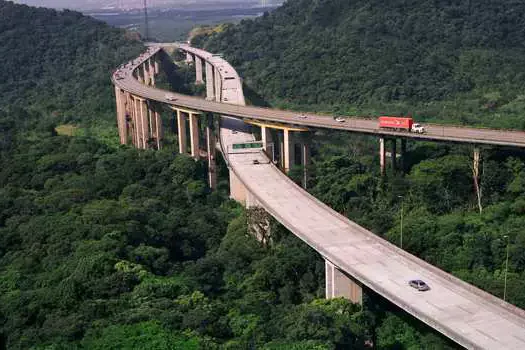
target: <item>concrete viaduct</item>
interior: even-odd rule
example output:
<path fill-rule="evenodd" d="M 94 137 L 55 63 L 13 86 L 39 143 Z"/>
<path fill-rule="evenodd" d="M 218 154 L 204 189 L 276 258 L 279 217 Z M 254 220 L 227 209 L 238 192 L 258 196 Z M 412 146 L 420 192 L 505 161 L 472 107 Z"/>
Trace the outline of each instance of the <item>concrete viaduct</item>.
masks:
<path fill-rule="evenodd" d="M 385 139 L 410 138 L 440 141 L 525 147 L 525 132 L 431 125 L 423 135 L 377 129 L 377 120 L 350 119 L 341 124 L 328 116 L 308 114 L 246 106 L 240 78 L 232 66 L 221 57 L 185 44 L 171 43 L 167 44 L 151 43 L 144 54 L 116 70 L 112 78 L 115 87 L 119 135 L 122 144 L 130 144 L 141 149 L 162 149 L 163 132 L 160 111 L 162 104 L 176 111 L 179 148 L 180 153 L 189 154 L 196 159 L 206 157 L 209 169 L 209 183 L 211 188 L 216 187 L 215 164 L 215 152 L 217 143 L 229 168 L 231 197 L 249 207 L 261 207 L 291 231 L 321 254 L 326 262 L 326 298 L 345 297 L 356 303 L 362 303 L 362 286 L 369 288 L 464 347 L 474 349 L 525 349 L 525 311 L 470 285 L 406 252 L 332 210 L 291 181 L 270 159 L 274 153 L 272 139 L 279 141 L 280 166 L 286 173 L 297 160 L 306 165 L 309 160 L 308 138 L 300 135 L 313 128 L 327 128 L 376 135 L 380 138 L 381 166 L 385 167 Z M 170 58 L 167 52 L 178 50 L 186 54 L 186 61 L 195 67 L 196 83 L 206 84 L 206 99 L 178 94 L 156 88 L 155 81 L 161 63 Z M 423 293 L 409 287 L 406 281 L 421 277 L 432 289 Z M 251 131 L 250 124 L 260 127 L 261 140 L 257 141 Z M 201 150 L 200 142 L 201 136 L 205 139 L 205 151 Z M 190 148 L 187 144 L 187 130 L 189 126 Z M 235 147 L 242 144 L 256 147 Z M 199 135 L 201 129 L 205 129 L 205 135 Z"/>

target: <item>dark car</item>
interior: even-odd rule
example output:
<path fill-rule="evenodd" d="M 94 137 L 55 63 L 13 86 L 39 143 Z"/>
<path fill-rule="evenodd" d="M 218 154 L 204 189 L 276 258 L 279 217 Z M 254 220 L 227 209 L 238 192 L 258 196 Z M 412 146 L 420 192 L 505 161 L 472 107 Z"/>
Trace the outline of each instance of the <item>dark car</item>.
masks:
<path fill-rule="evenodd" d="M 411 280 L 407 283 L 411 286 L 419 291 L 426 291 L 430 290 L 430 288 L 424 281 L 417 279 L 415 280 Z"/>
<path fill-rule="evenodd" d="M 253 164 L 256 165 L 260 164 L 259 160 L 255 159 L 254 161 L 253 159 Z"/>

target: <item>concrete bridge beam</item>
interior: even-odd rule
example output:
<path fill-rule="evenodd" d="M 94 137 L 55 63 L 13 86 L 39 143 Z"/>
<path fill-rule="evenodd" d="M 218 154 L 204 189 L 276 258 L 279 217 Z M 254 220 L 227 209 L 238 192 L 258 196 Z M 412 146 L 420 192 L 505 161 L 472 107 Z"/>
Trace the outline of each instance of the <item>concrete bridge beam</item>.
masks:
<path fill-rule="evenodd" d="M 345 273 L 329 261 L 325 259 L 325 277 L 326 299 L 329 299 L 342 297 L 349 300 L 353 303 L 362 305 L 363 301 L 362 291 L 362 287 L 360 283 Z"/>

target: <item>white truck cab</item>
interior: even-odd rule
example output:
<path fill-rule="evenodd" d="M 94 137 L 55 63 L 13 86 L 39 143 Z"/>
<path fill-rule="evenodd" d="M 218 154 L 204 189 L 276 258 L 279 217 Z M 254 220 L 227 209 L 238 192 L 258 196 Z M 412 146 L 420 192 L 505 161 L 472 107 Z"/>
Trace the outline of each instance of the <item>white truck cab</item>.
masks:
<path fill-rule="evenodd" d="M 421 134 L 426 132 L 425 128 L 420 124 L 418 123 L 414 123 L 411 128 L 411 132 L 417 133 L 421 133 Z"/>

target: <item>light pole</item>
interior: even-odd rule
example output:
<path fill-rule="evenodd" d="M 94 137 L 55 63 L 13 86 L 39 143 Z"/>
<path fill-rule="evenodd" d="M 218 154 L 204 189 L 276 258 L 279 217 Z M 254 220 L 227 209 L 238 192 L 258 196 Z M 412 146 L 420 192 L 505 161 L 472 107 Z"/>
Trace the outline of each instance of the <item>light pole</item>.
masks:
<path fill-rule="evenodd" d="M 402 250 L 403 246 L 403 210 L 404 212 L 403 203 L 404 203 L 403 196 L 399 195 L 398 194 L 398 198 L 402 199 L 401 200 L 401 213 L 400 230 L 400 247 Z"/>
<path fill-rule="evenodd" d="M 503 237 L 507 240 L 506 255 L 505 271 L 504 278 L 504 293 L 503 300 L 506 301 L 507 280 L 508 265 L 509 253 L 509 237 L 510 236 L 506 235 Z"/>

